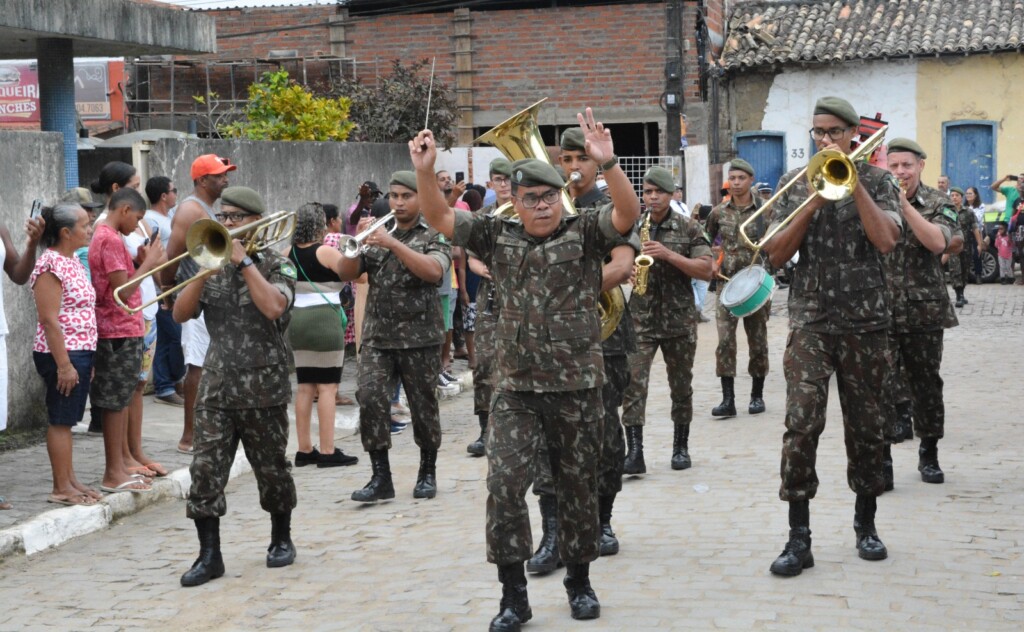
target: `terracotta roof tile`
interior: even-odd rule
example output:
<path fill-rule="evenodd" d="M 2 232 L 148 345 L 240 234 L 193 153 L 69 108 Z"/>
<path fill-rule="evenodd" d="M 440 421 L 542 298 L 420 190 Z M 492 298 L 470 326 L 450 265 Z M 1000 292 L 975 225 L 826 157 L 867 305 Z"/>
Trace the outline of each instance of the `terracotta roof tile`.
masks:
<path fill-rule="evenodd" d="M 722 68 L 732 71 L 790 63 L 821 64 L 895 57 L 1010 51 L 1024 48 L 1024 0 L 815 0 L 772 2 L 762 0 L 737 4 L 729 17 L 728 35 L 721 59 Z"/>

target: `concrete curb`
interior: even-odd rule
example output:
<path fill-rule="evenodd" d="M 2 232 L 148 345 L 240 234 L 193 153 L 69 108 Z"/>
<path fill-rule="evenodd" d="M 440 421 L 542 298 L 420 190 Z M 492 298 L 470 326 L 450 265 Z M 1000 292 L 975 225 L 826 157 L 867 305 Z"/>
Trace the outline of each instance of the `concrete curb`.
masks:
<path fill-rule="evenodd" d="M 107 494 L 97 505 L 87 506 L 62 507 L 45 512 L 25 521 L 0 531 L 0 562 L 16 555 L 31 555 L 57 547 L 71 540 L 106 528 L 113 522 L 136 513 L 149 506 L 172 499 L 186 499 L 191 485 L 191 479 L 188 467 L 169 472 L 167 477 L 156 479 L 149 493 L 123 493 Z M 438 399 L 442 401 L 455 398 L 463 392 L 472 390 L 472 371 L 466 371 L 458 375 L 460 382 L 446 389 L 438 388 Z M 358 412 L 337 415 L 335 425 L 342 435 L 358 434 Z M 239 446 L 228 480 L 252 471 L 243 449 Z M 294 413 L 290 410 L 289 416 L 294 423 Z"/>

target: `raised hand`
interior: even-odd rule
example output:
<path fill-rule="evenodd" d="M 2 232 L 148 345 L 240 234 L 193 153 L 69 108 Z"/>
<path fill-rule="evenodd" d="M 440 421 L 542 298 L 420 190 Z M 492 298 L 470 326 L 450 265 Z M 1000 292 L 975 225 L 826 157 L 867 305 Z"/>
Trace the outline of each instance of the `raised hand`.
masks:
<path fill-rule="evenodd" d="M 591 108 L 587 107 L 584 114 L 577 113 L 577 119 L 584 135 L 586 154 L 600 165 L 611 159 L 614 154 L 614 149 L 610 131 L 600 122 L 596 122 Z"/>
<path fill-rule="evenodd" d="M 415 169 L 421 169 L 433 171 L 437 153 L 435 141 L 432 133 L 429 129 L 425 129 L 417 134 L 417 136 L 409 142 L 410 157 Z"/>

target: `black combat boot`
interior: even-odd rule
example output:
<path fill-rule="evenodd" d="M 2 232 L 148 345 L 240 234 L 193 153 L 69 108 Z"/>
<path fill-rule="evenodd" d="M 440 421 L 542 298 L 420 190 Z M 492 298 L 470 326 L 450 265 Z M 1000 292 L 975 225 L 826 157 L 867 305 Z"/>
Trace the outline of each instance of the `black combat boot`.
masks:
<path fill-rule="evenodd" d="M 896 413 L 897 417 L 893 431 L 893 443 L 901 443 L 906 440 L 912 440 L 914 437 L 913 431 L 912 404 L 909 402 L 901 402 L 896 404 Z"/>
<path fill-rule="evenodd" d="M 712 410 L 712 416 L 717 417 L 731 417 L 736 416 L 734 385 L 734 377 L 728 376 L 724 376 L 720 378 L 722 386 L 723 398 L 722 402 Z"/>
<path fill-rule="evenodd" d="M 955 307 L 960 308 L 965 305 L 964 293 L 962 288 L 954 288 L 955 293 L 956 297 Z"/>
<path fill-rule="evenodd" d="M 922 482 L 940 484 L 944 482 L 944 474 L 939 465 L 938 459 L 937 438 L 922 438 L 919 450 L 919 460 L 918 469 L 921 474 Z"/>
<path fill-rule="evenodd" d="M 542 537 L 538 548 L 534 555 L 526 564 L 526 570 L 530 573 L 541 575 L 551 573 L 563 565 L 558 549 L 557 520 L 557 496 L 549 494 L 542 494 L 538 497 L 542 520 Z"/>
<path fill-rule="evenodd" d="M 437 492 L 436 475 L 436 465 L 437 451 L 433 450 L 421 449 L 421 461 L 416 483 L 413 494 L 414 498 L 430 499 L 436 497 Z"/>
<path fill-rule="evenodd" d="M 388 449 L 374 450 L 369 452 L 371 461 L 372 475 L 371 479 L 363 488 L 352 493 L 351 499 L 360 502 L 370 503 L 395 498 L 395 493 L 389 464 Z"/>
<path fill-rule="evenodd" d="M 485 456 L 485 439 L 488 417 L 488 413 L 481 413 L 478 415 L 480 427 L 480 437 L 467 446 L 467 451 L 470 455 L 477 456 Z"/>
<path fill-rule="evenodd" d="M 887 549 L 878 536 L 874 522 L 877 504 L 876 497 L 862 494 L 858 494 L 855 503 L 855 510 L 854 527 L 857 540 L 856 547 L 860 558 L 872 561 L 884 560 L 887 556 Z"/>
<path fill-rule="evenodd" d="M 646 474 L 646 468 L 643 451 L 643 426 L 629 426 L 625 427 L 628 451 L 625 459 L 623 473 L 629 475 Z"/>
<path fill-rule="evenodd" d="M 529 621 L 532 617 L 532 611 L 529 604 L 527 589 L 527 581 L 523 568 L 523 564 L 520 562 L 515 564 L 498 566 L 498 577 L 502 584 L 502 596 L 499 614 L 490 622 L 489 632 L 520 632 L 522 623 Z"/>
<path fill-rule="evenodd" d="M 886 442 L 884 448 L 882 464 L 883 468 L 884 491 L 892 491 L 894 488 L 894 474 L 893 461 L 891 449 L 891 444 Z"/>
<path fill-rule="evenodd" d="M 599 496 L 599 514 L 601 531 L 600 544 L 600 556 L 607 556 L 616 555 L 619 551 L 619 542 L 610 524 L 613 506 L 615 498 L 615 494 Z"/>
<path fill-rule="evenodd" d="M 190 570 L 183 574 L 180 580 L 181 585 L 187 587 L 203 585 L 212 579 L 218 578 L 224 575 L 225 569 L 220 549 L 219 524 L 219 517 L 210 517 L 194 519 L 200 545 L 200 553 Z"/>
<path fill-rule="evenodd" d="M 772 574 L 783 576 L 798 576 L 803 569 L 814 567 L 814 559 L 811 550 L 811 532 L 809 528 L 809 501 L 803 501 L 790 501 L 789 506 L 789 517 L 790 531 L 789 540 L 785 546 L 784 550 L 771 565 L 770 570 Z"/>
<path fill-rule="evenodd" d="M 752 415 L 763 413 L 766 409 L 763 397 L 764 377 L 754 377 L 753 379 L 750 402 L 748 406 L 748 413 Z"/>
<path fill-rule="evenodd" d="M 600 617 L 600 605 L 595 593 L 590 584 L 589 577 L 589 563 L 566 565 L 567 572 L 563 582 L 566 589 L 570 605 L 572 618 L 579 620 L 595 619 Z"/>
<path fill-rule="evenodd" d="M 674 430 L 673 452 L 671 459 L 671 466 L 673 470 L 684 470 L 691 468 L 691 460 L 688 451 L 688 444 L 689 426 L 675 425 Z"/>
<path fill-rule="evenodd" d="M 272 537 L 266 558 L 266 564 L 268 568 L 284 567 L 292 564 L 296 556 L 296 551 L 290 537 L 290 526 L 291 512 L 272 514 Z"/>

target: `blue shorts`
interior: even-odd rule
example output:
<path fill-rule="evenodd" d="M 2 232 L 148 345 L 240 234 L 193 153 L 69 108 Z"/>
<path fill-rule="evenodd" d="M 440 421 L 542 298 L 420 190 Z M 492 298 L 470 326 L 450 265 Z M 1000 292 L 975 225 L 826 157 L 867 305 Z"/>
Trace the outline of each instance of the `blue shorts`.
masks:
<path fill-rule="evenodd" d="M 46 389 L 45 399 L 48 413 L 49 424 L 72 427 L 82 420 L 89 392 L 95 351 L 68 351 L 69 359 L 79 374 L 79 382 L 68 397 L 63 395 L 57 390 L 57 365 L 52 353 L 33 352 L 33 358 L 37 371 L 44 381 Z"/>

